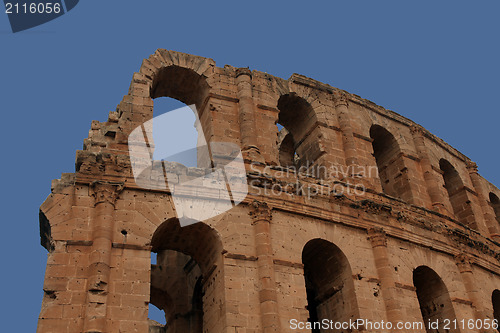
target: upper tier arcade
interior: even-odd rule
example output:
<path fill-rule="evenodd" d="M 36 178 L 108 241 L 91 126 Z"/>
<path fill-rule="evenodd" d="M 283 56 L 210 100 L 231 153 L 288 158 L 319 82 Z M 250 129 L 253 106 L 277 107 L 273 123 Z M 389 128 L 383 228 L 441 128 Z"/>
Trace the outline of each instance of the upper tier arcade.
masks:
<path fill-rule="evenodd" d="M 51 193 L 40 208 L 41 244 L 49 250 L 38 332 L 153 332 L 172 333 L 298 332 L 291 325 L 291 319 L 303 323 L 326 319 L 338 322 L 361 319 L 391 322 L 427 323 L 436 320 L 478 321 L 500 319 L 500 190 L 480 176 L 475 163 L 413 121 L 350 93 L 295 73 L 287 80 L 247 68 L 217 67 L 211 59 L 160 49 L 143 62 L 139 72 L 134 74 L 129 91 L 105 122 L 93 121 L 82 151 L 76 153 L 76 171 L 52 182 Z M 154 98 L 169 97 L 196 107 L 198 136 L 197 167 L 188 167 L 171 162 L 151 161 L 156 142 L 151 141 Z M 240 165 L 239 183 L 224 173 L 226 187 L 216 187 L 224 182 L 203 177 Z M 148 320 L 148 307 L 154 305 L 165 312 L 165 326 Z M 189 221 L 200 223 L 183 224 L 184 213 L 192 209 L 209 214 Z M 363 326 L 352 332 L 391 332 Z M 242 159 L 233 165 L 227 157 L 241 152 Z M 493 332 L 493 330 L 450 330 L 450 332 Z M 424 327 L 397 332 L 427 332 Z M 201 146 L 210 146 L 208 153 L 202 153 Z M 141 182 L 137 176 L 137 166 L 141 166 Z M 151 261 L 151 252 L 157 255 L 156 263 Z"/>
<path fill-rule="evenodd" d="M 247 163 L 258 162 L 248 169 L 250 178 L 258 178 L 262 181 L 277 181 L 276 177 L 288 176 L 281 181 L 295 182 L 290 175 L 300 178 L 303 183 L 325 186 L 336 184 L 336 193 L 340 187 L 359 186 L 366 188 L 363 198 L 383 205 L 388 204 L 397 209 L 423 215 L 431 215 L 447 223 L 452 222 L 468 233 L 472 231 L 492 240 L 500 240 L 499 189 L 478 175 L 476 164 L 453 147 L 410 120 L 358 96 L 295 73 L 287 81 L 262 72 L 229 66 L 217 67 L 212 59 L 160 49 L 144 61 L 138 73 L 134 74 L 129 91 L 115 111 L 110 112 L 107 122 L 94 121 L 83 150 L 77 153 L 76 181 L 90 181 L 97 173 L 104 179 L 122 181 L 128 186 L 134 187 L 128 156 L 128 136 L 133 129 L 153 117 L 154 98 L 165 96 L 173 98 L 187 104 L 196 104 L 207 141 L 236 143 L 241 146 Z M 348 196 L 354 191 L 339 191 Z M 354 193 L 350 199 L 359 200 Z M 329 195 L 320 189 L 322 195 Z"/>

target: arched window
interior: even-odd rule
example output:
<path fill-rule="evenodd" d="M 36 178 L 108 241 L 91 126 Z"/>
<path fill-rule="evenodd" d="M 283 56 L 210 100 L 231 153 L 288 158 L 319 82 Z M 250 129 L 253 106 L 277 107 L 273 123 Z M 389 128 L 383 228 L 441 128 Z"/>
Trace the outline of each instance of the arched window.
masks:
<path fill-rule="evenodd" d="M 497 320 L 498 323 L 500 323 L 500 290 L 497 289 L 493 291 L 492 296 L 493 316 L 493 318 Z M 500 333 L 500 328 L 498 328 L 497 329 Z"/>
<path fill-rule="evenodd" d="M 490 192 L 489 194 L 490 204 L 494 210 L 497 221 L 500 223 L 500 199 L 494 193 Z"/>
<path fill-rule="evenodd" d="M 416 289 L 417 296 L 421 312 L 427 332 L 431 333 L 459 332 L 453 329 L 447 330 L 443 327 L 445 318 L 452 321 L 456 318 L 452 303 L 447 289 L 443 281 L 435 271 L 426 266 L 418 266 L 413 273 L 413 283 Z M 439 321 L 439 326 L 437 330 L 428 326 L 429 322 L 435 322 Z"/>
<path fill-rule="evenodd" d="M 209 89 L 206 79 L 190 69 L 181 68 L 176 66 L 169 66 L 158 71 L 154 78 L 150 93 L 154 106 L 152 112 L 154 116 L 151 120 L 147 118 L 151 116 L 149 106 L 143 106 L 145 113 L 137 112 L 130 116 L 137 122 L 143 121 L 141 125 L 135 128 L 129 136 L 128 141 L 129 154 L 136 184 L 145 189 L 168 189 L 167 178 L 175 173 L 168 172 L 169 169 L 180 167 L 176 164 L 163 162 L 177 162 L 187 167 L 209 168 L 213 166 L 207 141 L 211 127 L 210 117 L 207 112 L 203 113 L 200 108 L 204 105 Z M 174 175 L 172 180 L 177 181 Z"/>
<path fill-rule="evenodd" d="M 308 304 L 307 308 L 309 312 L 309 321 L 313 323 L 317 323 L 324 319 L 332 320 L 338 322 L 349 322 L 350 319 L 355 320 L 359 317 L 359 313 L 354 290 L 354 286 L 351 269 L 346 257 L 339 248 L 332 243 L 321 239 L 315 239 L 308 242 L 304 247 L 302 254 L 302 259 L 304 266 L 304 272 Z M 320 332 L 320 328 L 314 328 L 312 332 Z"/>
<path fill-rule="evenodd" d="M 211 293 L 211 298 L 225 296 L 221 295 L 214 296 L 215 288 L 220 288 L 222 274 L 216 276 L 209 287 L 202 282 L 211 274 L 215 267 L 222 267 L 219 261 L 222 247 L 217 233 L 206 224 L 198 223 L 186 226 L 181 228 L 177 218 L 171 218 L 159 226 L 152 237 L 152 252 L 157 253 L 157 259 L 156 264 L 152 264 L 151 269 L 150 303 L 165 312 L 166 324 L 163 328 L 155 322 L 150 321 L 151 330 L 159 332 L 173 332 L 202 333 L 205 315 L 209 318 L 216 318 L 220 316 L 216 307 L 211 307 L 208 313 L 204 314 L 204 296 L 206 292 Z"/>
<path fill-rule="evenodd" d="M 198 151 L 197 147 L 199 139 L 199 134 L 196 126 L 196 116 L 192 109 L 183 103 L 175 99 L 167 97 L 159 97 L 154 100 L 153 119 L 153 133 L 154 152 L 153 159 L 156 161 L 165 160 L 171 162 L 177 162 L 189 167 L 198 167 Z"/>
<path fill-rule="evenodd" d="M 384 128 L 378 125 L 373 125 L 370 129 L 370 137 L 372 138 L 373 154 L 375 158 L 378 170 L 379 177 L 383 191 L 387 195 L 407 201 L 411 201 L 412 197 L 411 196 L 410 186 L 404 161 L 402 157 L 400 148 L 396 140 L 392 134 Z"/>
<path fill-rule="evenodd" d="M 310 168 L 319 156 L 320 151 L 318 142 L 312 133 L 317 123 L 317 118 L 310 104 L 304 99 L 293 93 L 282 95 L 278 101 L 279 117 L 277 123 L 277 133 L 278 153 L 280 165 L 288 167 L 293 166 L 297 168 L 303 167 Z"/>
<path fill-rule="evenodd" d="M 439 163 L 444 181 L 444 187 L 445 187 L 456 219 L 471 228 L 476 229 L 477 227 L 473 217 L 472 209 L 470 205 L 464 185 L 457 171 L 450 162 L 442 158 Z"/>
<path fill-rule="evenodd" d="M 209 167 L 208 149 L 204 149 L 211 127 L 207 112 L 204 119 L 198 116 L 204 114 L 202 108 L 209 92 L 209 86 L 205 78 L 192 70 L 176 66 L 170 66 L 161 69 L 154 78 L 150 94 L 154 101 L 153 137 L 155 146 L 154 159 L 164 159 L 174 162 L 178 162 L 186 166 Z"/>
<path fill-rule="evenodd" d="M 161 69 L 155 76 L 150 93 L 152 99 L 160 97 L 170 97 L 180 101 L 187 105 L 195 104 L 197 108 L 201 107 L 209 92 L 209 86 L 204 77 L 189 69 L 172 65 Z"/>

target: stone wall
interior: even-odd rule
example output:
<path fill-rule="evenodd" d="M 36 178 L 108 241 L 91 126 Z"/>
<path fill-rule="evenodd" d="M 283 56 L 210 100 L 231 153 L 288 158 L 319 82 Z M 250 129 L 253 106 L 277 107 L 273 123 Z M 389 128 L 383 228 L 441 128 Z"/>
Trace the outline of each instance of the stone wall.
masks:
<path fill-rule="evenodd" d="M 38 332 L 220 332 L 298 332 L 290 327 L 290 320 L 327 319 L 339 321 L 362 318 L 373 321 L 418 322 L 432 318 L 460 320 L 498 318 L 500 311 L 500 243 L 500 190 L 481 177 L 474 162 L 414 122 L 362 98 L 298 74 L 286 80 L 261 72 L 229 66 L 217 67 L 211 59 L 160 49 L 147 59 L 133 76 L 129 92 L 105 122 L 93 121 L 82 151 L 77 151 L 75 172 L 53 182 L 50 195 L 40 208 L 41 244 L 49 251 Z M 207 142 L 234 142 L 241 147 L 247 171 L 250 192 L 242 203 L 221 215 L 183 228 L 179 225 L 169 189 L 145 190 L 135 183 L 128 154 L 132 130 L 153 117 L 153 98 L 168 96 L 197 107 Z M 149 302 L 165 310 L 168 325 L 161 327 L 148 321 Z M 197 174 L 195 169 L 179 170 L 179 179 Z M 209 198 L 202 195 L 193 198 L 193 204 L 203 206 Z M 150 251 L 158 252 L 158 263 L 151 266 Z M 365 331 L 381 332 L 365 326 Z"/>

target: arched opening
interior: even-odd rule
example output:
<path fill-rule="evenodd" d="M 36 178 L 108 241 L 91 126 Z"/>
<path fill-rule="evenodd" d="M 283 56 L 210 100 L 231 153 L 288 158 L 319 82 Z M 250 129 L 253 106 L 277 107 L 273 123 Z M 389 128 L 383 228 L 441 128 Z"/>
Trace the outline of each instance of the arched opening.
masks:
<path fill-rule="evenodd" d="M 279 114 L 277 124 L 278 159 L 281 166 L 298 168 L 305 167 L 305 170 L 311 170 L 314 163 L 320 154 L 319 144 L 317 138 L 313 134 L 317 124 L 317 118 L 312 107 L 306 100 L 294 93 L 290 93 L 279 97 L 278 104 Z"/>
<path fill-rule="evenodd" d="M 442 158 L 439 162 L 440 169 L 441 169 L 445 187 L 456 219 L 462 223 L 474 229 L 476 229 L 475 221 L 474 220 L 471 206 L 463 183 L 457 171 L 451 163 Z"/>
<path fill-rule="evenodd" d="M 151 276 L 150 303 L 165 313 L 165 326 L 158 325 L 150 320 L 151 331 L 169 333 L 173 332 L 202 333 L 206 317 L 212 319 L 222 316 L 219 308 L 212 306 L 205 306 L 205 304 L 219 304 L 224 295 L 214 293 L 217 288 L 221 288 L 220 268 L 221 252 L 222 247 L 217 232 L 204 223 L 198 223 L 181 227 L 177 218 L 171 218 L 159 226 L 153 235 L 151 243 L 153 252 L 157 254 L 156 264 L 151 264 Z M 211 279 L 211 284 L 206 284 L 207 279 Z"/>
<path fill-rule="evenodd" d="M 373 125 L 370 129 L 370 136 L 372 140 L 373 154 L 375 158 L 378 170 L 378 174 L 381 184 L 383 192 L 388 195 L 394 197 L 407 201 L 411 201 L 411 196 L 410 185 L 407 173 L 407 169 L 404 162 L 399 145 L 393 135 L 384 128 L 378 125 Z"/>
<path fill-rule="evenodd" d="M 456 318 L 452 303 L 447 289 L 443 281 L 435 271 L 426 266 L 418 266 L 413 272 L 413 283 L 416 290 L 418 300 L 425 327 L 427 332 L 431 333 L 459 332 L 459 330 L 451 329 L 447 331 L 444 327 L 444 318 L 452 321 Z M 438 321 L 439 325 L 436 329 L 429 327 L 429 323 Z"/>
<path fill-rule="evenodd" d="M 490 204 L 494 210 L 496 218 L 499 224 L 500 222 L 500 201 L 499 197 L 494 194 L 495 193 L 490 192 L 489 194 Z"/>
<path fill-rule="evenodd" d="M 206 138 L 210 136 L 211 124 L 210 117 L 200 109 L 204 105 L 210 89 L 205 77 L 192 70 L 175 66 L 168 66 L 159 70 L 154 75 L 150 92 L 150 96 L 154 101 L 153 113 L 154 119 L 144 119 L 149 113 L 137 113 L 132 120 L 137 121 L 146 120 L 132 131 L 128 138 L 129 154 L 135 181 L 138 186 L 145 189 L 168 189 L 169 175 L 176 173 L 166 172 L 173 169 L 177 171 L 185 167 L 195 167 L 208 168 L 212 166 Z M 177 182 L 177 177 L 173 176 L 173 181 Z"/>
<path fill-rule="evenodd" d="M 493 319 L 496 319 L 498 324 L 499 322 L 500 324 L 500 290 L 496 289 L 495 289 L 492 294 L 492 298 L 493 314 Z M 500 333 L 500 328 L 498 328 L 497 329 Z"/>
<path fill-rule="evenodd" d="M 189 167 L 210 167 L 208 148 L 206 146 L 211 126 L 208 114 L 204 115 L 202 108 L 204 102 L 208 97 L 210 87 L 206 81 L 206 77 L 198 74 L 190 69 L 174 66 L 161 68 L 154 78 L 150 94 L 154 101 L 153 116 L 153 128 L 154 156 L 155 160 L 167 160 L 173 162 L 178 162 Z"/>
<path fill-rule="evenodd" d="M 350 319 L 355 320 L 359 317 L 359 313 L 355 294 L 351 268 L 346 257 L 338 247 L 332 243 L 321 239 L 315 239 L 308 242 L 304 247 L 302 254 L 302 261 L 304 265 L 304 275 L 306 287 L 309 316 L 309 320 L 313 326 L 313 333 L 320 332 L 319 323 L 324 319 L 332 320 L 336 322 L 349 322 Z"/>
<path fill-rule="evenodd" d="M 183 103 L 178 100 L 168 97 L 159 97 L 154 100 L 153 119 L 153 138 L 154 148 L 153 159 L 156 161 L 166 160 L 165 161 L 180 163 L 187 167 L 198 167 L 198 151 L 197 147 L 200 139 L 197 125 L 197 117 L 193 110 Z"/>
<path fill-rule="evenodd" d="M 277 124 L 278 130 L 278 138 L 277 140 L 279 156 L 279 162 L 280 166 L 291 168 L 292 167 L 297 167 L 300 159 L 297 153 L 296 153 L 294 145 L 295 145 L 292 135 L 288 131 L 288 130 L 279 124 Z"/>
<path fill-rule="evenodd" d="M 209 87 L 205 77 L 196 73 L 193 70 L 173 65 L 173 66 L 164 67 L 155 75 L 150 92 L 151 98 L 166 97 L 170 97 L 180 101 L 187 105 L 195 104 L 197 108 L 200 108 L 207 97 L 209 92 Z"/>

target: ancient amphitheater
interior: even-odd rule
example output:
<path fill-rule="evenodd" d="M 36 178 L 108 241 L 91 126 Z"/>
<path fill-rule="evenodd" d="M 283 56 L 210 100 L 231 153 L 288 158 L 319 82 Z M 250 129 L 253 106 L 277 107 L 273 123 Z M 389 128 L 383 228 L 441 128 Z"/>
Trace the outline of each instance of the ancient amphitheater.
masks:
<path fill-rule="evenodd" d="M 217 67 L 212 59 L 159 49 L 147 59 L 133 76 L 129 91 L 105 122 L 93 121 L 82 151 L 76 153 L 76 171 L 52 182 L 51 193 L 40 208 L 41 243 L 48 251 L 43 300 L 37 332 L 230 332 L 496 332 L 495 319 L 500 319 L 500 190 L 479 175 L 476 164 L 458 151 L 411 120 L 360 97 L 295 73 L 287 80 L 248 68 Z M 181 228 L 172 200 L 171 181 L 167 188 L 147 189 L 136 184 L 129 156 L 130 132 L 153 117 L 154 99 L 163 95 L 197 107 L 207 142 L 230 142 L 242 148 L 248 184 L 248 195 L 230 211 Z M 165 172 L 175 173 L 179 183 L 195 178 L 207 170 L 177 167 Z M 166 327 L 147 319 L 150 303 L 166 312 Z M 195 194 L 190 200 L 201 207 L 215 198 L 209 192 Z M 151 264 L 151 251 L 157 253 L 157 264 Z"/>

